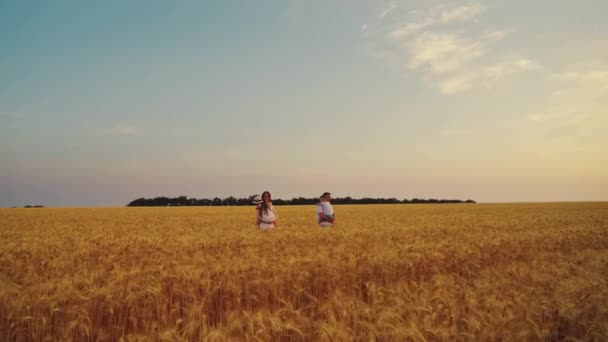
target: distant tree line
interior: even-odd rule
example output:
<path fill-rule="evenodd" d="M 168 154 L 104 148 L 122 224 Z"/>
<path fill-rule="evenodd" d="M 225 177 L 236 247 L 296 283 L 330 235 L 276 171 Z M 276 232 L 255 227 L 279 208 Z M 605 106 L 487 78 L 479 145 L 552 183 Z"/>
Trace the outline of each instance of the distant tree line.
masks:
<path fill-rule="evenodd" d="M 154 206 L 246 206 L 252 204 L 253 195 L 246 198 L 237 198 L 232 196 L 222 199 L 218 197 L 211 199 L 204 198 L 202 199 L 190 198 L 183 196 L 173 198 L 165 197 L 158 197 L 150 199 L 143 198 L 139 198 L 131 202 L 126 206 L 131 207 Z M 410 200 L 406 199 L 400 200 L 396 198 L 371 198 L 367 197 L 356 199 L 348 196 L 341 198 L 332 198 L 332 204 L 402 204 L 443 203 L 477 203 L 473 200 L 443 199 L 421 199 L 415 198 Z M 309 205 L 318 203 L 319 199 L 313 198 L 297 197 L 290 200 L 278 199 L 272 199 L 274 205 Z"/>

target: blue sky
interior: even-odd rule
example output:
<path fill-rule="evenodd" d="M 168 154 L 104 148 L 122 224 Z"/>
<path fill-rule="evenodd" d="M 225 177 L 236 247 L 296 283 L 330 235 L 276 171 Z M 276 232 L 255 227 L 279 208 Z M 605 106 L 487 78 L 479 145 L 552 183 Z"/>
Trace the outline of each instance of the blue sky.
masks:
<path fill-rule="evenodd" d="M 608 175 L 608 25 L 602 16 L 608 12 L 608 2 L 602 1 L 333 1 L 108 1 L 95 3 L 78 1 L 1 1 L 0 11 L 0 206 L 39 204 L 54 206 L 117 206 L 139 197 L 188 195 L 194 197 L 245 196 L 268 189 L 277 197 L 314 196 L 329 190 L 337 196 L 394 196 L 400 198 L 471 198 L 484 202 L 532 201 L 608 200 Z"/>

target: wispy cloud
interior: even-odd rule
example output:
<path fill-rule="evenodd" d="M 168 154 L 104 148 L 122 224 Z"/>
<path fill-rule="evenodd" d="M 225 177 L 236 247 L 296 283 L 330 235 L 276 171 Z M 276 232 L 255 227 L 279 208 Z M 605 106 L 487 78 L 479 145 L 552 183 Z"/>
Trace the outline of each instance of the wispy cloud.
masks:
<path fill-rule="evenodd" d="M 113 127 L 112 127 L 111 131 L 112 133 L 117 135 L 132 136 L 139 136 L 143 135 L 143 131 L 140 129 L 132 125 L 118 124 Z"/>
<path fill-rule="evenodd" d="M 471 73 L 461 73 L 463 74 L 452 76 L 452 77 L 440 80 L 437 84 L 438 89 L 444 94 L 449 95 L 458 93 L 466 91 L 472 88 L 474 82 L 478 75 Z"/>
<path fill-rule="evenodd" d="M 440 19 L 442 23 L 447 23 L 455 21 L 466 21 L 474 19 L 480 15 L 481 13 L 485 11 L 485 7 L 478 3 L 471 3 L 467 4 L 453 8 L 449 8 L 440 12 Z"/>
<path fill-rule="evenodd" d="M 432 73 L 441 73 L 456 70 L 460 68 L 468 62 L 483 54 L 483 48 L 480 42 L 468 39 L 452 34 L 440 34 L 425 32 L 418 36 L 407 44 L 409 52 L 409 68 L 416 69 L 427 66 Z"/>
<path fill-rule="evenodd" d="M 429 84 L 444 94 L 451 95 L 471 90 L 478 87 L 488 88 L 519 73 L 531 71 L 539 68 L 539 64 L 524 56 L 510 52 L 502 56 L 498 55 L 493 47 L 514 31 L 513 30 L 490 28 L 483 29 L 475 25 L 479 19 L 489 8 L 477 1 L 458 5 L 438 5 L 425 10 L 410 11 L 407 15 L 395 10 L 399 6 L 390 4 L 380 15 L 382 19 L 389 14 L 402 22 L 385 31 L 385 37 L 376 36 L 371 38 L 384 40 L 384 45 L 381 56 L 389 56 L 391 65 L 396 65 L 399 70 L 420 73 Z"/>
<path fill-rule="evenodd" d="M 608 147 L 608 137 L 605 133 L 608 129 L 608 69 L 593 69 L 578 71 L 563 71 L 554 73 L 548 86 L 553 88 L 553 94 L 546 99 L 546 106 L 540 111 L 526 115 L 527 127 L 539 136 L 538 149 L 553 155 L 560 155 L 566 151 L 598 153 L 602 150 L 605 152 Z"/>
<path fill-rule="evenodd" d="M 396 2 L 395 1 L 391 1 L 385 9 L 381 12 L 380 17 L 381 18 L 383 18 L 387 16 L 394 10 L 398 7 Z"/>
<path fill-rule="evenodd" d="M 395 39 L 401 39 L 406 38 L 410 35 L 431 27 L 443 25 L 455 22 L 465 22 L 473 20 L 479 16 L 486 8 L 477 2 L 454 7 L 448 7 L 444 5 L 434 7 L 425 12 L 423 18 L 416 21 L 410 22 L 403 24 L 389 32 L 389 37 Z M 411 11 L 410 15 L 417 15 L 419 11 Z M 393 9 L 397 6 L 391 7 L 389 4 L 389 8 Z M 388 9 L 382 13 L 389 13 Z M 383 18 L 385 15 L 381 15 Z"/>
<path fill-rule="evenodd" d="M 519 73 L 537 69 L 539 68 L 538 64 L 530 60 L 523 58 L 518 59 L 516 57 L 514 60 L 501 62 L 476 68 L 470 68 L 442 79 L 438 81 L 437 86 L 442 93 L 448 95 L 466 91 L 476 86 L 485 88 L 489 88 L 493 86 L 498 82 Z"/>

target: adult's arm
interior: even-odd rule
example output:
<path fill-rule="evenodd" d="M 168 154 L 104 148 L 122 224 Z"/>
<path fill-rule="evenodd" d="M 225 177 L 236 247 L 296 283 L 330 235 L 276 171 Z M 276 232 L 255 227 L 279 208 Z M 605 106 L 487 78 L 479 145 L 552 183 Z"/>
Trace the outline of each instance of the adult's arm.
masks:
<path fill-rule="evenodd" d="M 323 212 L 319 212 L 319 216 L 321 219 L 321 221 L 324 221 L 333 223 L 334 221 L 334 219 L 329 219 Z"/>

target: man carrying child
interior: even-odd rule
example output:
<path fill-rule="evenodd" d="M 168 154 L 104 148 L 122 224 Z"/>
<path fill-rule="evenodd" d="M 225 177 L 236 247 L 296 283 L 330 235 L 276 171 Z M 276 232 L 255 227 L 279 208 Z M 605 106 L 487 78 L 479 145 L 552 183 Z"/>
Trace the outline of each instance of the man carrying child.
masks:
<path fill-rule="evenodd" d="M 326 228 L 332 227 L 335 222 L 335 214 L 332 206 L 330 202 L 331 200 L 331 195 L 329 192 L 325 192 L 320 198 L 320 201 L 317 205 L 317 219 L 320 226 Z"/>

